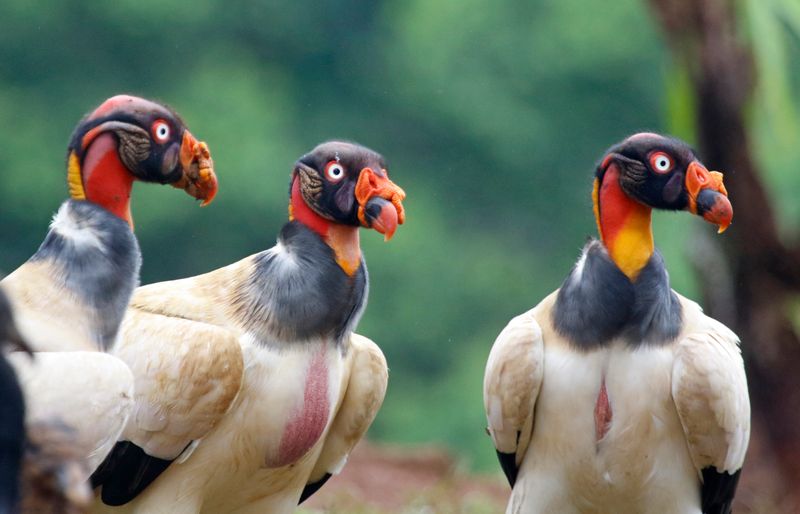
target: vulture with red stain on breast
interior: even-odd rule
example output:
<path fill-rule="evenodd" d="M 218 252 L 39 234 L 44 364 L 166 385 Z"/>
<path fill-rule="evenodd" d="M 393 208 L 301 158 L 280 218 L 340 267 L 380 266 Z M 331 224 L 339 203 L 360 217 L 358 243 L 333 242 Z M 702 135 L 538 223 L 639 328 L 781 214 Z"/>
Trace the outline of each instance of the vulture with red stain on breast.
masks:
<path fill-rule="evenodd" d="M 387 364 L 377 344 L 352 333 L 367 303 L 368 276 L 359 241 L 359 227 L 373 228 L 389 239 L 404 220 L 403 191 L 389 179 L 383 156 L 358 144 L 335 141 L 321 144 L 297 161 L 291 174 L 289 216 L 274 247 L 204 275 L 140 287 L 134 294 L 115 354 L 129 365 L 136 379 L 136 407 L 119 443 L 92 478 L 99 491 L 97 511 L 195 513 L 291 512 L 343 466 L 350 451 L 367 430 L 382 403 L 387 385 Z"/>
<path fill-rule="evenodd" d="M 600 241 L 590 241 L 561 287 L 528 312 L 513 319 L 497 338 L 489 356 L 484 381 L 484 400 L 490 435 L 513 490 L 507 514 L 615 512 L 729 514 L 750 434 L 750 404 L 738 337 L 722 324 L 704 314 L 699 306 L 672 290 L 662 257 L 654 247 L 651 225 L 651 209 L 688 210 L 725 230 L 731 222 L 732 211 L 721 173 L 708 171 L 684 142 L 652 133 L 635 134 L 609 149 L 597 168 L 593 196 Z"/>

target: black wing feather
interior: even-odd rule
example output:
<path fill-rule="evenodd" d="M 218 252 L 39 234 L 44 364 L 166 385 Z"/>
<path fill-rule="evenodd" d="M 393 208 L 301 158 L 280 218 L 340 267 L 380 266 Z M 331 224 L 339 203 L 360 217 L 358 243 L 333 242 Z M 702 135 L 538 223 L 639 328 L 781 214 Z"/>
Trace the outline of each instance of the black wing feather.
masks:
<path fill-rule="evenodd" d="M 702 470 L 703 485 L 701 490 L 702 506 L 702 514 L 731 514 L 732 510 L 732 505 L 741 472 L 741 469 L 732 474 L 725 472 L 720 473 L 715 467 L 707 467 Z"/>
<path fill-rule="evenodd" d="M 307 484 L 303 490 L 297 505 L 303 504 L 302 503 L 316 492 L 331 478 L 332 474 L 326 473 L 321 479 L 315 482 Z"/>
<path fill-rule="evenodd" d="M 518 470 L 516 463 L 516 453 L 507 453 L 496 451 L 501 467 L 506 476 L 511 487 L 513 488 L 517 478 Z"/>
<path fill-rule="evenodd" d="M 140 446 L 128 441 L 119 441 L 90 478 L 92 488 L 101 487 L 100 497 L 103 503 L 110 506 L 121 506 L 131 501 L 149 486 L 159 475 L 165 471 L 174 459 L 170 460 L 162 459 L 148 455 Z"/>

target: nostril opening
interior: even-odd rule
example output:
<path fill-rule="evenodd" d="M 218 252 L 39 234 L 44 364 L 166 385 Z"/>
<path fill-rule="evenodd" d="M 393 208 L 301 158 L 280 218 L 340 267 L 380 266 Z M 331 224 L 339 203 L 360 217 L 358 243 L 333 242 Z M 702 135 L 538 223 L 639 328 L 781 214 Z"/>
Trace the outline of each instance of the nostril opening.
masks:
<path fill-rule="evenodd" d="M 710 178 L 709 173 L 702 169 L 697 168 L 693 167 L 691 171 L 693 172 L 694 178 L 698 184 L 703 185 L 709 182 Z"/>

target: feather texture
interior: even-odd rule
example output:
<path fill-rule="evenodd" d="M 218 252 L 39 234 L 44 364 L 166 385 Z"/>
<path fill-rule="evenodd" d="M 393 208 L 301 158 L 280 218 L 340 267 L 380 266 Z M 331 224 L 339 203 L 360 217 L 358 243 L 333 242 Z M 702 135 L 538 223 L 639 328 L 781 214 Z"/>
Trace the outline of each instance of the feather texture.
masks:
<path fill-rule="evenodd" d="M 543 349 L 542 332 L 531 311 L 512 319 L 500 334 L 494 343 L 487 363 L 484 380 L 484 406 L 488 423 L 488 432 L 501 459 L 501 464 L 506 462 L 503 468 L 511 485 L 515 483 L 518 467 L 526 451 L 532 432 L 534 417 L 534 407 L 541 385 L 543 374 Z"/>
<path fill-rule="evenodd" d="M 514 484 L 507 512 L 522 514 L 557 512 L 728 513 L 749 439 L 749 402 L 737 337 L 721 324 L 704 315 L 698 305 L 672 292 L 680 303 L 682 320 L 680 332 L 672 343 L 631 347 L 628 332 L 589 352 L 580 351 L 554 327 L 553 314 L 558 293 L 551 294 L 533 310 L 512 320 L 496 341 L 489 358 L 484 385 L 484 399 L 490 434 L 498 452 L 505 461 L 504 470 Z M 607 389 L 608 425 L 599 436 L 595 425 L 601 385 Z"/>
<path fill-rule="evenodd" d="M 136 407 L 122 438 L 142 451 L 125 446 L 128 471 L 111 469 L 100 484 L 102 496 L 108 483 L 131 483 L 130 469 L 140 469 L 130 461 L 158 458 L 168 462 L 147 487 L 131 489 L 120 512 L 292 512 L 309 482 L 321 485 L 324 475 L 337 473 L 375 416 L 385 394 L 387 371 L 383 355 L 374 343 L 350 332 L 359 318 L 366 296 L 366 269 L 362 266 L 352 278 L 336 264 L 332 250 L 302 224 L 288 223 L 275 247 L 204 275 L 141 287 L 134 294 L 115 354 L 128 363 L 136 376 Z M 97 511 L 112 511 L 111 506 L 98 501 Z M 114 454 L 107 461 L 113 466 Z"/>

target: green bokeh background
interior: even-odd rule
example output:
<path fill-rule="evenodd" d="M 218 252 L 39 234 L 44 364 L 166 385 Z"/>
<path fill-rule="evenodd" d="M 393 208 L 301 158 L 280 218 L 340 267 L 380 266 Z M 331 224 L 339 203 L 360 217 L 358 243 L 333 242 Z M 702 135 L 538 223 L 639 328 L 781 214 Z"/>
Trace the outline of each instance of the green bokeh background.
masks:
<path fill-rule="evenodd" d="M 370 302 L 358 331 L 374 339 L 384 350 L 392 370 L 387 398 L 370 434 L 373 439 L 405 443 L 433 442 L 448 446 L 473 469 L 496 472 L 493 449 L 485 434 L 481 390 L 484 364 L 494 337 L 511 317 L 527 309 L 562 282 L 586 238 L 595 234 L 590 198 L 592 170 L 607 146 L 639 130 L 672 131 L 691 140 L 691 105 L 684 100 L 685 76 L 675 67 L 645 3 L 635 0 L 604 2 L 527 0 L 225 1 L 126 0 L 114 2 L 67 1 L 44 4 L 22 0 L 5 0 L 0 6 L 0 270 L 12 271 L 34 252 L 46 232 L 49 219 L 65 196 L 65 148 L 76 120 L 107 97 L 124 91 L 161 100 L 178 109 L 195 135 L 211 146 L 221 186 L 216 202 L 202 210 L 173 188 L 137 185 L 132 209 L 144 257 L 142 283 L 198 274 L 272 246 L 286 215 L 288 179 L 294 160 L 323 140 L 340 137 L 357 141 L 385 154 L 393 179 L 407 191 L 407 222 L 388 245 L 374 232 L 361 233 L 371 276 Z M 800 207 L 791 191 L 800 190 L 795 143 L 773 137 L 778 130 L 768 111 L 754 109 L 753 124 L 785 230 L 795 228 Z M 693 233 L 714 229 L 681 212 L 656 215 L 656 240 L 666 257 L 675 289 L 690 296 L 697 295 L 687 257 Z M 788 37 L 790 84 L 797 84 L 799 41 Z"/>

